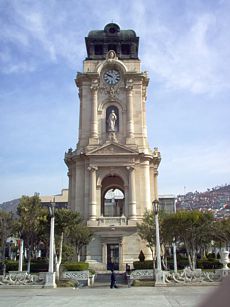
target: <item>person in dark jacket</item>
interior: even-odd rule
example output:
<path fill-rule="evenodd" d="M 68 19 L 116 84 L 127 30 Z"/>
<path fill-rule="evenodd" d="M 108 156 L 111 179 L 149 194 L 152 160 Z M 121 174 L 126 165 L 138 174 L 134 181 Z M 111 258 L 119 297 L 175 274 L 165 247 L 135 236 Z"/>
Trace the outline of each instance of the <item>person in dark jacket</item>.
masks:
<path fill-rule="evenodd" d="M 111 283 L 110 288 L 112 289 L 113 288 L 117 288 L 116 281 L 116 276 L 114 271 L 112 268 L 111 273 Z"/>

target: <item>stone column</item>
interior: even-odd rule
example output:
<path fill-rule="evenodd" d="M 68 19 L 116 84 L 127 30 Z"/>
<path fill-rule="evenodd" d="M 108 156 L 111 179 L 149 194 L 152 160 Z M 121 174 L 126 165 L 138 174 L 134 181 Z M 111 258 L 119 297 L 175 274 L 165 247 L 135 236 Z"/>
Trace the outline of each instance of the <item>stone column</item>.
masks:
<path fill-rule="evenodd" d="M 146 87 L 143 86 L 142 93 L 142 112 L 143 128 L 143 137 L 146 137 L 147 139 L 147 132 L 146 117 Z"/>
<path fill-rule="evenodd" d="M 128 204 L 129 198 L 128 191 L 128 187 L 126 184 L 124 187 L 125 201 L 124 205 L 125 207 L 124 214 L 127 218 L 128 216 Z"/>
<path fill-rule="evenodd" d="M 132 92 L 133 88 L 133 84 L 132 80 L 128 80 L 126 84 L 126 88 L 127 102 L 127 138 L 133 138 L 134 136 L 134 131 L 133 114 L 133 94 Z"/>
<path fill-rule="evenodd" d="M 136 200 L 135 183 L 135 168 L 133 167 L 127 167 L 127 169 L 129 172 L 129 206 L 128 213 L 129 211 L 129 216 L 128 216 L 130 220 L 136 220 Z"/>
<path fill-rule="evenodd" d="M 150 177 L 149 160 L 142 162 L 143 174 L 143 179 L 142 190 L 143 196 L 144 208 L 148 210 L 151 210 L 152 208 L 150 192 Z"/>
<path fill-rule="evenodd" d="M 107 261 L 107 245 L 104 241 L 102 244 L 102 262 L 106 267 Z"/>
<path fill-rule="evenodd" d="M 83 106 L 82 99 L 82 87 L 79 87 L 79 92 L 78 96 L 79 94 L 80 105 L 79 120 L 79 143 L 82 137 L 82 120 L 83 114 L 82 110 Z"/>
<path fill-rule="evenodd" d="M 89 196 L 89 211 L 88 209 L 89 215 L 89 220 L 91 220 L 95 221 L 96 219 L 96 204 L 97 206 L 96 197 L 96 173 L 97 167 L 89 166 L 88 169 L 90 173 L 90 183 L 89 187 L 90 191 Z"/>
<path fill-rule="evenodd" d="M 98 80 L 93 80 L 92 83 L 91 87 L 92 97 L 92 103 L 91 120 L 91 132 L 90 134 L 91 138 L 98 138 L 98 127 L 97 110 L 98 101 L 97 103 L 98 90 Z"/>
<path fill-rule="evenodd" d="M 119 270 L 124 270 L 123 263 L 123 243 L 121 242 L 119 242 Z"/>

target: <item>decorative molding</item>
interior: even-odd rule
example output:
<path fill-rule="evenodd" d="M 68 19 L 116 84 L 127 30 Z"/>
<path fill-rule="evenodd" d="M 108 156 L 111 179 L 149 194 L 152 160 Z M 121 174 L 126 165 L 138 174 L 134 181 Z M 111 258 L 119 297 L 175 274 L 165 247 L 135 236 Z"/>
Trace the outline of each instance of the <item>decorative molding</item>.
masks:
<path fill-rule="evenodd" d="M 98 169 L 98 167 L 90 165 L 88 168 L 88 170 L 94 172 L 92 171 L 97 171 Z"/>
<path fill-rule="evenodd" d="M 96 92 L 97 91 L 99 87 L 99 83 L 97 79 L 93 79 L 95 80 L 92 80 L 91 87 L 90 86 L 91 91 Z"/>
<path fill-rule="evenodd" d="M 116 100 L 118 96 L 120 93 L 120 87 L 118 85 L 114 86 L 105 85 L 100 87 L 100 91 L 106 95 L 108 95 L 109 99 L 112 100 Z"/>
<path fill-rule="evenodd" d="M 130 172 L 134 171 L 135 170 L 135 166 L 127 166 L 126 169 Z"/>
<path fill-rule="evenodd" d="M 131 155 L 133 154 L 138 155 L 138 153 L 137 152 L 125 147 L 120 145 L 117 143 L 111 142 L 110 144 L 103 146 L 92 151 L 87 153 L 87 155 L 105 155 L 124 154 Z"/>
<path fill-rule="evenodd" d="M 126 85 L 126 87 L 125 87 L 127 91 L 131 92 L 133 88 L 133 81 L 134 80 L 131 79 L 127 80 Z"/>

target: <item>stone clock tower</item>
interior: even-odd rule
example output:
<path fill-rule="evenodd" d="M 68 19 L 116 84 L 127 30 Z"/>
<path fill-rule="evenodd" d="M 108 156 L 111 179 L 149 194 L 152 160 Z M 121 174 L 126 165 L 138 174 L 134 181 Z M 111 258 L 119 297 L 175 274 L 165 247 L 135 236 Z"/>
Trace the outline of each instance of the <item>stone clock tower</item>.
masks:
<path fill-rule="evenodd" d="M 153 200 L 158 199 L 157 186 L 158 167 L 160 162 L 160 154 L 156 147 L 153 152 L 149 147 L 147 139 L 146 114 L 146 92 L 149 80 L 146 72 L 141 71 L 138 49 L 139 39 L 133 30 L 121 30 L 117 24 L 111 23 L 105 26 L 104 30 L 90 31 L 86 39 L 87 57 L 84 61 L 83 72 L 77 73 L 76 84 L 79 90 L 80 109 L 79 130 L 79 140 L 75 150 L 70 149 L 65 155 L 65 161 L 68 167 L 69 185 L 69 203 L 72 210 L 80 212 L 87 224 L 94 231 L 94 237 L 81 257 L 97 269 L 108 269 L 112 266 L 116 269 L 124 269 L 126 263 L 131 265 L 134 260 L 138 260 L 139 252 L 143 251 L 147 259 L 151 256 L 149 251 L 136 233 L 136 224 L 141 221 L 145 210 L 151 210 Z"/>

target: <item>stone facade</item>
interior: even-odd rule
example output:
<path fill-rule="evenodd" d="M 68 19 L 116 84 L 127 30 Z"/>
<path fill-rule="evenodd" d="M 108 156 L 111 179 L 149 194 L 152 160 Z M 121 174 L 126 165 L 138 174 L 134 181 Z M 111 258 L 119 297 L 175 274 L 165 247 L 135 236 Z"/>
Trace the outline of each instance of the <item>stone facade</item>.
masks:
<path fill-rule="evenodd" d="M 138 55 L 138 38 L 133 30 L 121 30 L 117 24 L 110 24 L 100 31 L 91 31 L 86 39 L 88 56 L 84 62 L 83 72 L 77 74 L 76 83 L 79 90 L 80 108 L 79 131 L 79 139 L 76 149 L 69 149 L 65 156 L 65 161 L 68 167 L 69 185 L 69 203 L 72 210 L 80 212 L 89 226 L 94 232 L 94 238 L 87 248 L 84 257 L 92 266 L 102 269 L 109 269 L 113 263 L 115 269 L 124 269 L 126 263 L 130 264 L 137 259 L 141 249 L 147 258 L 152 256 L 136 233 L 136 223 L 141 221 L 145 210 L 151 210 L 153 199 L 158 199 L 157 184 L 158 167 L 160 162 L 160 153 L 156 147 L 153 152 L 149 147 L 147 139 L 146 114 L 146 93 L 149 80 L 146 72 L 141 71 Z M 121 197 L 107 199 L 108 190 L 111 196 L 114 190 L 119 190 Z"/>

